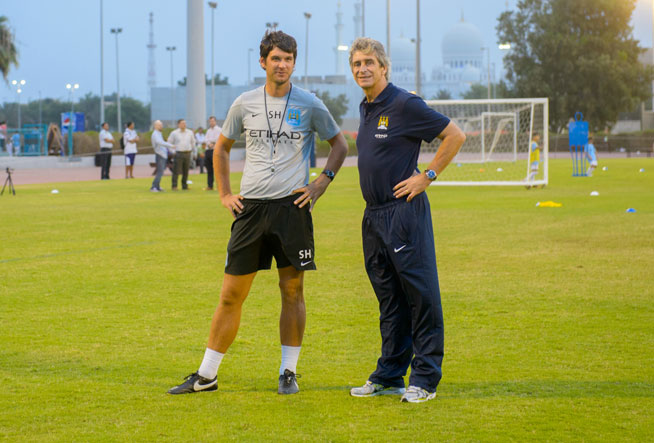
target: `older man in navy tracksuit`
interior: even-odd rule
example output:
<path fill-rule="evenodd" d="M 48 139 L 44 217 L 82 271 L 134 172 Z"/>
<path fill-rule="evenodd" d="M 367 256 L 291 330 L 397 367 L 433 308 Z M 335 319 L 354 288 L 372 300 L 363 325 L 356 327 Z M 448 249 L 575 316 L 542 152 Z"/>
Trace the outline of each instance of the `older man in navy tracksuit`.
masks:
<path fill-rule="evenodd" d="M 389 61 L 381 43 L 368 38 L 359 38 L 353 43 L 350 53 L 350 64 L 355 80 L 366 95 L 360 106 L 360 124 L 357 140 L 360 185 L 367 204 L 362 224 L 363 245 L 366 270 L 379 302 L 382 352 L 375 369 L 364 386 L 351 389 L 351 396 L 362 397 L 389 394 L 402 394 L 402 401 L 417 403 L 433 399 L 442 374 L 441 367 L 444 347 L 443 320 L 437 271 L 429 200 L 424 192 L 454 157 L 466 139 L 464 133 L 446 117 L 428 107 L 422 99 L 388 82 Z M 423 172 L 418 171 L 417 164 L 421 141 L 431 142 L 436 136 L 442 141 L 435 157 Z M 410 364 L 412 369 L 407 390 L 403 381 Z"/>

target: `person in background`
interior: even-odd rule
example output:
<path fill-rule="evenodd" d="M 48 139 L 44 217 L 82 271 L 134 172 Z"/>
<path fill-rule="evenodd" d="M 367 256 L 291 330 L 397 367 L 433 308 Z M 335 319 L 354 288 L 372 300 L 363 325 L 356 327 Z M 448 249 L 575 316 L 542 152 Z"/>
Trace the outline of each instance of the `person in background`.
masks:
<path fill-rule="evenodd" d="M 136 142 L 140 139 L 137 133 L 134 129 L 134 122 L 131 121 L 127 123 L 125 131 L 123 135 L 125 148 L 124 150 L 125 156 L 126 174 L 125 178 L 134 178 L 133 174 L 133 170 L 135 159 L 137 152 L 137 147 Z"/>
<path fill-rule="evenodd" d="M 205 161 L 205 152 L 206 148 L 204 128 L 200 127 L 195 131 L 195 139 L 197 151 L 197 163 L 200 168 L 201 175 L 204 171 Z"/>
<path fill-rule="evenodd" d="M 527 178 L 527 182 L 533 182 L 535 179 L 539 171 L 540 157 L 540 148 L 539 144 L 540 140 L 540 134 L 534 132 L 530 145 L 529 160 L 530 168 L 530 172 Z M 526 189 L 530 189 L 533 185 L 526 185 Z"/>
<path fill-rule="evenodd" d="M 13 142 L 12 137 L 9 137 L 7 140 L 6 145 L 6 150 L 9 157 L 13 156 Z"/>
<path fill-rule="evenodd" d="M 209 191 L 213 191 L 214 177 L 213 158 L 215 145 L 222 131 L 221 127 L 217 125 L 215 116 L 211 116 L 209 119 L 209 127 L 206 132 L 205 137 L 206 148 L 205 155 L 205 164 L 207 171 L 207 187 L 203 190 Z"/>
<path fill-rule="evenodd" d="M 164 126 L 160 120 L 156 120 L 153 125 L 154 129 L 151 138 L 152 145 L 155 151 L 156 167 L 156 173 L 155 178 L 152 183 L 150 191 L 153 192 L 163 192 L 160 186 L 160 182 L 163 174 L 166 168 L 169 154 L 169 152 L 174 150 L 174 146 L 164 140 L 161 130 Z"/>
<path fill-rule="evenodd" d="M 104 122 L 101 127 L 102 128 L 99 134 L 100 157 L 101 169 L 101 180 L 109 180 L 109 173 L 111 165 L 111 159 L 112 155 L 111 152 L 113 148 L 114 140 L 113 136 L 109 131 L 109 124 L 106 122 Z"/>
<path fill-rule="evenodd" d="M 594 140 L 592 136 L 589 136 L 588 143 L 586 147 L 585 153 L 587 158 L 589 162 L 589 167 L 586 172 L 586 176 L 592 176 L 594 171 L 598 164 L 595 147 L 593 143 Z"/>
<path fill-rule="evenodd" d="M 191 158 L 191 154 L 195 147 L 195 138 L 193 132 L 186 128 L 186 121 L 183 119 L 178 119 L 178 128 L 171 133 L 168 139 L 168 143 L 176 146 L 172 183 L 172 190 L 175 191 L 178 189 L 178 178 L 181 173 L 182 176 L 182 190 L 188 190 L 188 175 Z"/>
<path fill-rule="evenodd" d="M 6 136 L 6 132 L 7 128 L 6 123 L 5 121 L 0 121 L 0 152 L 4 150 L 5 150 Z"/>
<path fill-rule="evenodd" d="M 13 149 L 12 154 L 9 155 L 11 155 L 15 154 L 20 155 L 21 151 L 21 136 L 19 132 L 13 134 L 11 138 Z"/>

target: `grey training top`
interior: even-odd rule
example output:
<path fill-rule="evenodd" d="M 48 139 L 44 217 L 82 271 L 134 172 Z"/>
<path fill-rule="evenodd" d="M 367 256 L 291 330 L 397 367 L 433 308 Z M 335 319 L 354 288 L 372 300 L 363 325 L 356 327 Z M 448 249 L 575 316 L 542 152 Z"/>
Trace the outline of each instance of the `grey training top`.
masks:
<path fill-rule="evenodd" d="M 240 194 L 247 198 L 266 199 L 276 199 L 285 197 L 291 194 L 293 190 L 307 185 L 309 181 L 309 168 L 310 154 L 315 142 L 314 132 L 317 132 L 322 140 L 329 140 L 339 133 L 340 129 L 322 101 L 312 93 L 293 85 L 290 92 L 290 98 L 287 105 L 288 94 L 282 97 L 266 96 L 268 115 L 267 119 L 264 104 L 264 86 L 241 94 L 231 106 L 223 126 L 222 134 L 228 139 L 237 140 L 244 130 L 246 135 L 246 156 L 240 190 Z M 273 149 L 273 141 L 277 142 Z M 286 111 L 282 118 L 286 106 Z"/>

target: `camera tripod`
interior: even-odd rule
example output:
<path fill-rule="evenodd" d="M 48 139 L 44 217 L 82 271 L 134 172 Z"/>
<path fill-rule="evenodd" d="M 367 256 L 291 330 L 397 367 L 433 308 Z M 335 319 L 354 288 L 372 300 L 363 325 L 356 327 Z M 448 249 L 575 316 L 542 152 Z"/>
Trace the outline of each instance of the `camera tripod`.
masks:
<path fill-rule="evenodd" d="M 14 170 L 7 167 L 6 169 L 7 177 L 2 188 L 2 191 L 0 191 L 0 196 L 3 195 L 5 188 L 9 185 L 8 189 L 15 197 L 16 191 L 15 193 L 15 189 L 11 175 L 11 172 Z"/>

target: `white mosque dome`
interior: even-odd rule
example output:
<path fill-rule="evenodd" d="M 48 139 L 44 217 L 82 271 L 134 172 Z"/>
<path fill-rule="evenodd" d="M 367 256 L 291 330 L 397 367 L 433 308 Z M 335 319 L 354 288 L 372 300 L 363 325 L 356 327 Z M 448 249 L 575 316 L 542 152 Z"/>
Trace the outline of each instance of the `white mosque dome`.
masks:
<path fill-rule="evenodd" d="M 415 69 L 416 63 L 415 44 L 408 38 L 402 35 L 399 38 L 395 39 L 391 42 L 390 55 L 391 53 L 391 65 L 392 81 L 401 84 L 415 82 Z"/>
<path fill-rule="evenodd" d="M 391 64 L 400 63 L 400 64 L 407 63 L 411 63 L 415 66 L 415 60 L 416 54 L 415 43 L 411 41 L 412 40 L 402 35 L 398 38 L 393 40 L 391 44 Z"/>
<path fill-rule="evenodd" d="M 462 20 L 450 29 L 445 35 L 442 41 L 443 64 L 457 68 L 461 68 L 467 65 L 481 68 L 482 60 L 482 48 L 484 45 L 481 33 L 475 25 L 466 22 Z"/>

